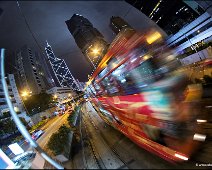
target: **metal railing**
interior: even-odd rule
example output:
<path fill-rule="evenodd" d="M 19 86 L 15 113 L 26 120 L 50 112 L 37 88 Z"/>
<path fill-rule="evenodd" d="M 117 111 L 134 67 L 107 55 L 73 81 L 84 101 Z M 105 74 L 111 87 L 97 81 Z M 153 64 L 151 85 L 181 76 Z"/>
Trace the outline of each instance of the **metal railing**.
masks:
<path fill-rule="evenodd" d="M 0 62 L 1 74 L 1 81 L 3 88 L 4 93 L 7 104 L 8 104 L 9 110 L 14 121 L 18 128 L 20 132 L 25 138 L 25 139 L 29 141 L 30 145 L 37 150 L 38 153 L 47 161 L 56 168 L 59 169 L 64 169 L 64 167 L 59 164 L 48 156 L 43 150 L 31 137 L 25 126 L 23 124 L 14 110 L 13 107 L 12 103 L 9 97 L 9 94 L 7 84 L 5 78 L 5 66 L 4 68 L 5 49 L 1 49 L 1 58 Z"/>

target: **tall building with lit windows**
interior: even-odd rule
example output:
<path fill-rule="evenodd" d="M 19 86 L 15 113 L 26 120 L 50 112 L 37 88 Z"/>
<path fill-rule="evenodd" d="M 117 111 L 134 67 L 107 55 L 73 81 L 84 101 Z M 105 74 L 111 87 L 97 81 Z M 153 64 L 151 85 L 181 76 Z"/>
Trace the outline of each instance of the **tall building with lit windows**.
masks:
<path fill-rule="evenodd" d="M 16 112 L 19 118 L 23 118 L 27 122 L 29 126 L 33 125 L 33 123 L 29 115 L 27 115 L 23 105 L 22 100 L 18 91 L 15 79 L 13 74 L 6 74 L 5 77 L 5 79 L 7 86 L 9 97 L 15 112 Z M 0 81 L 0 122 L 2 126 L 6 126 L 3 124 L 6 123 L 7 125 L 8 120 L 12 119 L 12 117 L 9 110 L 9 107 L 6 101 L 6 97 L 5 97 L 2 83 Z M 10 132 L 4 130 L 6 129 L 1 127 L 0 132 L 1 133 L 0 138 L 0 145 L 8 143 L 7 142 L 7 138 L 11 136 L 13 133 L 14 132 Z"/>
<path fill-rule="evenodd" d="M 104 39 L 103 35 L 96 29 L 88 19 L 83 17 L 83 16 L 78 14 L 74 14 L 70 19 L 66 21 L 66 24 L 76 43 L 78 47 L 79 47 L 86 58 L 91 65 L 92 67 L 96 68 L 98 64 L 101 60 L 105 53 L 107 52 L 108 44 Z"/>
<path fill-rule="evenodd" d="M 110 25 L 109 25 L 110 27 L 114 32 L 115 33 L 117 34 L 122 30 L 127 28 L 130 29 L 134 30 L 133 29 L 125 20 L 120 17 L 116 16 L 112 16 L 110 19 Z"/>
<path fill-rule="evenodd" d="M 16 111 L 18 111 L 20 112 L 24 110 L 24 108 L 19 94 L 17 88 L 14 76 L 13 74 L 7 74 L 5 78 L 8 88 L 8 92 L 10 97 L 10 99 L 14 107 L 15 112 Z M 3 86 L 1 82 L 0 85 L 0 116 L 4 115 L 2 114 L 9 111 L 9 108 L 7 104 L 3 89 Z M 9 116 L 10 118 L 10 115 Z"/>
<path fill-rule="evenodd" d="M 47 41 L 47 46 L 45 48 L 46 53 L 48 57 L 48 60 L 51 66 L 55 76 L 57 80 L 55 81 L 59 82 L 59 86 L 62 87 L 68 87 L 72 89 L 73 90 L 78 90 L 79 92 L 79 86 L 77 82 L 71 73 L 67 65 L 66 64 L 65 60 L 59 58 L 55 56 L 55 55 L 51 46 L 50 46 Z"/>
<path fill-rule="evenodd" d="M 133 6 L 150 18 L 150 19 L 154 21 L 169 35 L 174 34 L 180 30 L 183 27 L 194 20 L 202 14 L 204 13 L 204 11 L 201 6 L 197 5 L 197 6 L 194 10 L 193 5 L 191 5 L 192 2 L 188 0 L 150 0 L 144 1 L 130 0 L 125 0 L 125 1 Z"/>
<path fill-rule="evenodd" d="M 46 90 L 46 85 L 44 81 L 45 77 L 44 72 L 40 63 L 38 57 L 39 54 L 31 48 L 26 45 L 16 51 L 16 58 L 15 62 L 17 74 L 14 74 L 18 76 L 16 77 L 17 81 L 18 87 L 20 93 L 24 91 L 27 91 L 32 93 L 33 94 L 37 94 L 41 92 Z"/>

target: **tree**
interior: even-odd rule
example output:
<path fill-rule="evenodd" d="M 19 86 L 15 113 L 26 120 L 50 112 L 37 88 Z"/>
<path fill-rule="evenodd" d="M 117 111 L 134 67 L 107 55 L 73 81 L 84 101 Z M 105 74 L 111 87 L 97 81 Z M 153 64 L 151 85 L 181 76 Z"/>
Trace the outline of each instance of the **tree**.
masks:
<path fill-rule="evenodd" d="M 50 138 L 47 144 L 47 147 L 52 151 L 54 155 L 56 155 L 60 154 L 64 152 L 64 148 L 67 143 L 68 139 L 68 134 L 70 131 L 70 130 L 67 126 L 63 125 L 59 128 L 58 132 L 54 133 Z"/>
<path fill-rule="evenodd" d="M 53 99 L 52 95 L 45 93 L 41 93 L 39 94 L 33 95 L 26 100 L 24 102 L 25 105 L 30 114 L 31 115 L 32 115 L 45 110 L 49 108 L 49 104 L 53 101 Z"/>
<path fill-rule="evenodd" d="M 10 133 L 10 134 L 15 132 L 17 129 L 15 124 L 14 121 L 9 118 L 10 119 L 6 119 L 3 123 L 4 127 L 3 125 L 3 131 L 6 133 Z"/>

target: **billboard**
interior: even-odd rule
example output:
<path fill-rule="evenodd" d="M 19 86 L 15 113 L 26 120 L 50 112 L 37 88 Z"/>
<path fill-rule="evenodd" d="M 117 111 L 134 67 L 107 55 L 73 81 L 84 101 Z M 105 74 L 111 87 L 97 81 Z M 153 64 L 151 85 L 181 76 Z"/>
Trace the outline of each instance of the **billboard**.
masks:
<path fill-rule="evenodd" d="M 24 153 L 24 150 L 17 144 L 19 143 L 16 143 L 12 144 L 8 146 L 12 152 L 16 155 L 23 153 Z"/>

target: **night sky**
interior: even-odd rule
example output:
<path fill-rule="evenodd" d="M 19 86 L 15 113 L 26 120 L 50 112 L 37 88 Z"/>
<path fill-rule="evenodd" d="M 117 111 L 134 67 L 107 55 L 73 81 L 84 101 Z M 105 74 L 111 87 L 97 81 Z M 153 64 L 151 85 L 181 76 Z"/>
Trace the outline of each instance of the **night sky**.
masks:
<path fill-rule="evenodd" d="M 119 16 L 121 17 L 137 30 L 140 31 L 150 27 L 157 27 L 153 21 L 152 21 L 138 10 L 124 1 L 33 1 L 20 1 L 19 3 L 24 14 L 34 35 L 43 51 L 47 40 L 52 47 L 56 56 L 65 59 L 68 66 L 74 77 L 82 81 L 87 81 L 87 76 L 91 71 L 91 67 L 77 46 L 65 23 L 66 20 L 70 19 L 73 14 L 76 13 L 82 15 L 90 21 L 104 36 L 106 41 L 110 44 L 115 36 L 109 26 L 110 16 Z M 25 44 L 40 52 L 38 46 L 32 36 L 18 8 L 16 1 L 0 1 L 0 47 L 6 48 L 6 53 L 9 60 L 14 60 L 14 56 L 11 55 L 13 51 L 21 47 Z"/>

